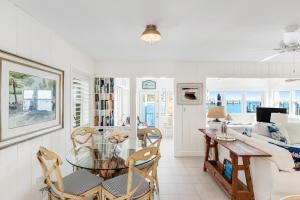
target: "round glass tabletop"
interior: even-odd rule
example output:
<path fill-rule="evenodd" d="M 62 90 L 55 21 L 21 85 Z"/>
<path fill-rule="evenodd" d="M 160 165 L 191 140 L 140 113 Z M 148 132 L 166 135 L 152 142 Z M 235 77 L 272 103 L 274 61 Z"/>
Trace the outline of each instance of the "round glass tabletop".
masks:
<path fill-rule="evenodd" d="M 66 159 L 70 164 L 77 167 L 86 169 L 91 170 L 121 170 L 127 168 L 125 162 L 130 155 L 135 152 L 147 146 L 140 141 L 135 142 L 137 143 L 136 148 L 132 148 L 129 144 L 129 139 L 126 139 L 124 142 L 117 144 L 112 143 L 104 137 L 106 131 L 101 131 L 103 132 L 99 132 L 95 135 L 93 144 L 81 146 L 76 148 L 72 148 L 71 150 L 67 152 Z M 145 164 L 155 158 L 150 159 L 145 161 L 140 161 L 136 163 L 137 166 Z"/>

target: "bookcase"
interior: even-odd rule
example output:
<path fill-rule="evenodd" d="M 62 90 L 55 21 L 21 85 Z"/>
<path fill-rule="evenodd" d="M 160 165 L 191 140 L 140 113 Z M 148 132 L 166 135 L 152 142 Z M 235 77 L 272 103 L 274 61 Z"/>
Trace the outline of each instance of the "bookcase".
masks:
<path fill-rule="evenodd" d="M 97 126 L 114 126 L 114 82 L 115 82 L 114 78 L 104 78 L 96 77 L 95 80 L 95 107 L 96 111 L 94 121 L 94 125 Z"/>

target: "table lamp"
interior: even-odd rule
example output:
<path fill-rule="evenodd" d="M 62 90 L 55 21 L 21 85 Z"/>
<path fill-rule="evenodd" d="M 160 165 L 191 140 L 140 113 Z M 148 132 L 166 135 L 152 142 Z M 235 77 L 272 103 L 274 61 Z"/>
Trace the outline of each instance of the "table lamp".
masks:
<path fill-rule="evenodd" d="M 225 120 L 227 123 L 228 125 L 232 120 L 232 118 L 230 114 L 227 114 L 226 118 L 225 116 Z"/>
<path fill-rule="evenodd" d="M 225 113 L 224 106 L 213 106 L 215 107 L 210 107 L 208 108 L 208 112 L 207 117 L 210 118 L 214 118 L 213 122 L 220 122 L 219 118 L 225 118 Z"/>

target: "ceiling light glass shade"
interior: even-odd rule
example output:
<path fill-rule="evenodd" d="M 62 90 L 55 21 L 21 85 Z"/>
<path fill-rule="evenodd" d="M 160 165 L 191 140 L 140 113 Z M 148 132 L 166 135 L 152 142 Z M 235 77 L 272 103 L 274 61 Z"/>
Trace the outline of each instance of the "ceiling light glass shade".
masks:
<path fill-rule="evenodd" d="M 286 45 L 296 45 L 300 43 L 300 32 L 288 32 L 284 33 L 284 38 L 283 40 Z"/>
<path fill-rule="evenodd" d="M 155 43 L 161 40 L 161 35 L 159 31 L 157 29 L 155 25 L 147 25 L 145 31 L 142 33 L 141 38 L 144 41 L 150 43 Z"/>

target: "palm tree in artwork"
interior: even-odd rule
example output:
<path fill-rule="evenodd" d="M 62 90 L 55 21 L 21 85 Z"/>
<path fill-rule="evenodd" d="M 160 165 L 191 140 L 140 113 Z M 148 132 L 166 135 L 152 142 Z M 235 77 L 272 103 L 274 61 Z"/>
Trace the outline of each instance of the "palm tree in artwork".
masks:
<path fill-rule="evenodd" d="M 16 80 L 12 78 L 11 81 L 13 88 L 13 92 L 15 100 L 15 104 L 19 103 L 18 102 L 17 98 L 17 94 L 16 90 L 17 84 Z"/>
<path fill-rule="evenodd" d="M 9 73 L 9 84 L 11 88 L 10 91 L 10 95 L 11 93 L 14 97 L 14 102 L 11 104 L 15 105 L 12 107 L 17 107 L 18 103 L 18 94 L 22 94 L 22 91 L 25 85 L 31 85 L 34 81 L 30 76 L 22 73 L 11 71 Z"/>

